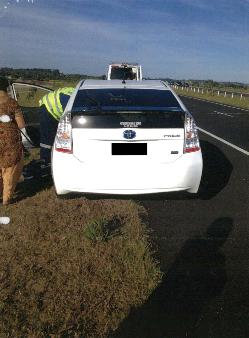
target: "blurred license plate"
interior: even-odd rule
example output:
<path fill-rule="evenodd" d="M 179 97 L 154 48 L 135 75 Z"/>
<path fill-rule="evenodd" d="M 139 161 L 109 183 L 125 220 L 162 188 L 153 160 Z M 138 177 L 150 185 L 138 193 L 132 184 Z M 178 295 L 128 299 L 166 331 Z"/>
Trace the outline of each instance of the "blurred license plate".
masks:
<path fill-rule="evenodd" d="M 147 155 L 147 143 L 112 143 L 112 155 Z"/>

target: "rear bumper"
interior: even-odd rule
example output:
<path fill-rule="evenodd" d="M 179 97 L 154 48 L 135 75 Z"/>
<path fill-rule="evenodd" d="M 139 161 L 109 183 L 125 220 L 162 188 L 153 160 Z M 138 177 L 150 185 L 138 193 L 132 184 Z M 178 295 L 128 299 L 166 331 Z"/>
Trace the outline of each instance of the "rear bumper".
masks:
<path fill-rule="evenodd" d="M 53 151 L 52 164 L 52 170 L 54 182 L 57 194 L 61 195 L 73 192 L 127 195 L 138 194 L 145 194 L 176 191 L 187 191 L 195 194 L 198 190 L 202 173 L 202 155 L 200 151 L 183 155 L 175 161 L 170 163 L 153 163 L 145 159 L 143 160 L 128 156 L 124 157 L 120 157 L 120 161 L 111 161 L 103 163 L 96 162 L 91 164 L 80 162 L 77 158 L 70 154 L 65 154 Z"/>

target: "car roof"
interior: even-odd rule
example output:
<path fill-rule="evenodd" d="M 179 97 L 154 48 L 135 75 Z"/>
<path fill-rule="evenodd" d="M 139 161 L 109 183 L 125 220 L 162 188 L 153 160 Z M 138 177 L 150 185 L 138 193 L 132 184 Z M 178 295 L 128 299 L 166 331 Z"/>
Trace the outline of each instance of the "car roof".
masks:
<path fill-rule="evenodd" d="M 123 80 L 85 80 L 80 84 L 79 89 L 106 89 L 104 88 L 121 89 L 125 88 L 128 89 L 147 89 L 166 90 L 171 90 L 168 86 L 167 84 L 162 81 L 158 80 L 143 80 L 139 81 L 127 80 L 126 79 L 124 83 Z"/>
<path fill-rule="evenodd" d="M 129 63 L 131 62 L 127 63 L 123 62 L 125 63 L 112 63 L 108 66 L 117 66 L 118 67 L 123 66 L 121 67 L 128 66 L 135 67 L 139 66 L 138 63 Z"/>

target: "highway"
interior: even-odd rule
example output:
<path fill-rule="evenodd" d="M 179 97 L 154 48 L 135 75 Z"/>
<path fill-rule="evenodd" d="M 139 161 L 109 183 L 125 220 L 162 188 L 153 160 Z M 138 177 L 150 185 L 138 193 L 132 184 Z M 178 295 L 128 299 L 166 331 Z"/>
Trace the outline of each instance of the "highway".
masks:
<path fill-rule="evenodd" d="M 164 276 L 162 284 L 150 297 L 147 303 L 132 312 L 114 337 L 145 338 L 245 338 L 249 337 L 249 190 L 249 157 L 246 153 L 249 149 L 249 111 L 242 110 L 189 98 L 182 97 L 186 106 L 192 113 L 201 129 L 209 132 L 246 151 L 244 153 L 221 141 L 203 132 L 199 132 L 204 160 L 204 169 L 200 194 L 196 197 L 176 194 L 164 194 L 139 198 L 139 202 L 145 206 L 148 212 L 148 224 L 152 231 L 152 237 Z"/>
<path fill-rule="evenodd" d="M 244 149 L 249 151 L 249 110 L 242 109 L 224 105 L 219 103 L 211 103 L 203 100 L 193 99 L 185 96 L 181 97 L 189 111 L 193 114 L 196 120 L 198 127 L 205 129 L 210 132 Z"/>

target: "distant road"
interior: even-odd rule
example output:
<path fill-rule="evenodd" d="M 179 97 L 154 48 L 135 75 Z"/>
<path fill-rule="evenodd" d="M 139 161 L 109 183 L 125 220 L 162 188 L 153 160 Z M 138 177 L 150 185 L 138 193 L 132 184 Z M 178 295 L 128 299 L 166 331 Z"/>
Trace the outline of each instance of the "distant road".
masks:
<path fill-rule="evenodd" d="M 214 103 L 194 98 L 190 98 L 186 96 L 181 96 L 181 98 L 188 109 L 193 115 L 196 120 L 198 127 L 206 130 L 211 133 L 216 135 L 237 146 L 249 151 L 249 111 L 242 108 L 238 108 L 232 107 L 218 103 Z"/>

